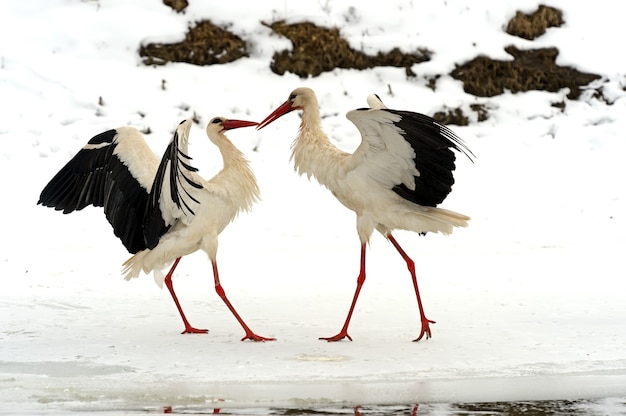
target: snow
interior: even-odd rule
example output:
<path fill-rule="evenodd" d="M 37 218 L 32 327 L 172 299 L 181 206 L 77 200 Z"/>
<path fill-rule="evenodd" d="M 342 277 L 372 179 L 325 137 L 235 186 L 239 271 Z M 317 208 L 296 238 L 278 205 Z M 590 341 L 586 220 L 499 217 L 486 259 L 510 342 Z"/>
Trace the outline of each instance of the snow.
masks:
<path fill-rule="evenodd" d="M 617 3 L 602 0 L 589 4 L 555 0 L 547 4 L 565 10 L 565 25 L 533 41 L 508 36 L 502 29 L 517 10 L 532 11 L 542 2 L 532 0 L 484 1 L 477 7 L 458 0 L 419 3 L 409 0 L 386 0 L 384 7 L 341 1 L 192 2 L 185 14 L 177 14 L 157 1 L 33 1 L 0 3 L 0 122 L 3 233 L 0 242 L 0 413 L 54 413 L 74 410 L 125 411 L 181 406 L 216 407 L 313 406 L 335 404 L 384 404 L 624 397 L 626 393 L 626 302 L 624 272 L 626 189 L 623 184 L 626 120 L 626 72 L 617 40 L 626 36 Z M 316 183 L 297 176 L 288 161 L 298 116 L 289 115 L 262 130 L 240 129 L 228 135 L 250 160 L 259 182 L 263 200 L 222 232 L 218 254 L 222 283 L 232 303 L 256 333 L 277 338 L 277 342 L 239 342 L 244 333 L 213 289 L 210 265 L 202 252 L 183 258 L 173 281 L 191 324 L 211 329 L 208 335 L 179 335 L 182 325 L 170 297 L 147 275 L 126 283 L 119 272 L 128 254 L 113 234 L 100 209 L 91 208 L 66 216 L 35 204 L 46 182 L 96 133 L 125 125 L 152 129 L 146 140 L 159 155 L 179 121 L 197 114 L 203 124 L 216 115 L 260 121 L 298 86 L 309 86 L 318 93 L 325 129 L 341 149 L 353 150 L 361 139 L 344 113 L 365 104 L 366 95 L 377 92 L 388 106 L 427 113 L 479 102 L 490 108 L 490 120 L 453 129 L 478 157 L 474 164 L 459 157 L 454 190 L 442 206 L 472 216 L 470 226 L 447 236 L 395 233 L 399 242 L 415 260 L 427 316 L 435 321 L 432 339 L 411 343 L 418 332 L 418 313 L 405 263 L 382 237 L 374 235 L 368 254 L 368 275 L 349 330 L 354 342 L 326 343 L 316 338 L 335 334 L 343 322 L 355 287 L 359 252 L 354 216 Z M 579 101 L 566 100 L 566 92 L 532 92 L 479 99 L 463 92 L 461 83 L 444 75 L 435 92 L 425 87 L 427 75 L 446 72 L 479 54 L 509 60 L 503 48 L 511 43 L 523 48 L 557 46 L 561 52 L 556 62 L 603 75 L 600 84 L 611 106 L 585 93 Z M 367 52 L 425 46 L 435 52 L 432 61 L 414 66 L 419 78 L 407 81 L 403 69 L 337 70 L 309 80 L 270 72 L 271 54 L 290 45 L 259 23 L 279 19 L 339 26 L 344 37 Z M 227 26 L 251 43 L 252 56 L 223 66 L 199 67 L 181 63 L 157 67 L 143 67 L 136 51 L 142 42 L 179 40 L 190 22 L 206 18 Z M 204 126 L 192 127 L 190 153 L 203 175 L 212 176 L 220 167 L 218 151 L 205 139 Z M 565 112 L 550 105 L 565 98 Z"/>

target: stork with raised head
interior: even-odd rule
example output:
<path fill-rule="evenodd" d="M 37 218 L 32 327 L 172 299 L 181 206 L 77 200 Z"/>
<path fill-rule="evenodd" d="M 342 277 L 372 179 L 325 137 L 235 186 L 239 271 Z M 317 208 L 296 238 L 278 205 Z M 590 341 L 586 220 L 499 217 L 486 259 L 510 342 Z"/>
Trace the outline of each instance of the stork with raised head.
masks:
<path fill-rule="evenodd" d="M 409 257 L 392 235 L 393 230 L 407 230 L 422 233 L 451 233 L 454 227 L 466 227 L 469 216 L 436 207 L 450 193 L 454 180 L 452 172 L 455 168 L 455 155 L 453 150 L 461 152 L 470 158 L 471 152 L 451 130 L 425 115 L 412 112 L 388 109 L 376 94 L 368 97 L 369 108 L 361 108 L 347 112 L 347 118 L 355 124 L 362 137 L 362 142 L 353 154 L 342 151 L 332 144 L 322 129 L 320 113 L 317 97 L 311 88 L 298 88 L 291 93 L 288 99 L 256 127 L 260 129 L 293 110 L 302 110 L 302 116 L 299 133 L 292 145 L 292 158 L 295 169 L 299 174 L 315 177 L 319 183 L 329 189 L 342 204 L 357 214 L 356 226 L 361 245 L 360 269 L 356 289 L 345 323 L 338 334 L 320 339 L 334 342 L 346 338 L 353 340 L 348 333 L 348 327 L 360 292 L 366 277 L 365 267 L 366 247 L 374 230 L 378 231 L 391 242 L 406 262 L 411 275 L 420 314 L 421 330 L 415 341 L 431 337 L 430 321 L 425 315 L 417 283 L 414 261 Z"/>
<path fill-rule="evenodd" d="M 257 335 L 249 328 L 229 301 L 220 282 L 216 258 L 219 234 L 240 212 L 249 210 L 259 197 L 259 191 L 255 177 L 245 157 L 224 134 L 227 130 L 257 125 L 255 122 L 214 117 L 205 129 L 209 138 L 220 150 L 223 160 L 223 168 L 210 181 L 199 176 L 188 155 L 188 142 L 192 120 L 180 122 L 160 161 L 154 154 L 138 130 L 129 126 L 106 131 L 93 137 L 54 177 L 42 191 L 38 203 L 62 211 L 66 214 L 90 205 L 104 207 L 104 212 L 114 231 L 129 252 L 135 254 L 123 264 L 126 280 L 136 277 L 142 272 L 154 272 L 156 282 L 161 286 L 165 283 L 175 303 L 185 326 L 183 333 L 208 333 L 207 329 L 197 329 L 189 324 L 173 288 L 172 276 L 181 258 L 200 249 L 206 252 L 212 264 L 216 291 L 246 332 L 242 340 L 266 341 L 274 339 Z M 170 264 L 171 268 L 165 277 L 160 270 Z"/>

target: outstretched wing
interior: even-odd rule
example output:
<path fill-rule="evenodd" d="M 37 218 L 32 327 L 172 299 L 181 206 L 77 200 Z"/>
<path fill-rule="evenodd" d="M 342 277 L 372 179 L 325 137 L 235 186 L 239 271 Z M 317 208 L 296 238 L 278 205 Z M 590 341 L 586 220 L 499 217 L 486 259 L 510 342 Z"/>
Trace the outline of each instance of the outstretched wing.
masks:
<path fill-rule="evenodd" d="M 463 143 L 451 130 L 425 115 L 412 112 L 388 109 L 380 102 L 373 108 L 364 108 L 350 111 L 346 117 L 353 122 L 362 135 L 362 142 L 352 156 L 352 168 L 360 171 L 387 188 L 392 190 L 405 199 L 424 206 L 435 206 L 443 201 L 450 192 L 454 181 L 452 173 L 455 168 L 455 154 L 453 150 L 459 151 L 470 157 L 471 153 Z"/>
<path fill-rule="evenodd" d="M 162 158 L 155 176 L 146 207 L 145 213 L 144 230 L 146 241 L 148 248 L 154 248 L 165 229 L 171 227 L 176 221 L 189 219 L 195 215 L 195 211 L 200 201 L 193 195 L 197 190 L 203 188 L 196 175 L 197 169 L 190 164 L 191 159 L 188 155 L 188 141 L 192 120 L 185 120 L 179 124 Z"/>
<path fill-rule="evenodd" d="M 38 204 L 61 210 L 66 214 L 90 205 L 103 207 L 106 216 L 113 228 L 115 234 L 122 242 L 129 252 L 134 253 L 146 248 L 143 232 L 144 212 L 153 178 L 158 166 L 158 161 L 138 131 L 133 128 L 123 127 L 104 132 L 92 138 L 52 179 L 41 192 Z"/>

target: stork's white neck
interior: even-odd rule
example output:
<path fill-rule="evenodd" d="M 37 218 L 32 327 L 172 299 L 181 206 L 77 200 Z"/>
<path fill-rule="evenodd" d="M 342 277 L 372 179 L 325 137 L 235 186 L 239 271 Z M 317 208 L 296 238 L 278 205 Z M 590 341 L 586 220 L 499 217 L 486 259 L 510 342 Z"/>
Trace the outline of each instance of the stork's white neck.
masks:
<path fill-rule="evenodd" d="M 230 195 L 231 200 L 238 205 L 239 211 L 249 211 L 254 203 L 260 199 L 260 193 L 256 179 L 247 159 L 242 152 L 237 149 L 228 139 L 214 141 L 219 148 L 223 159 L 223 168 L 210 182 L 221 185 L 226 192 Z"/>
<path fill-rule="evenodd" d="M 342 151 L 332 144 L 321 128 L 321 121 L 318 107 L 308 108 L 304 111 L 299 133 L 292 146 L 292 154 L 291 158 L 294 163 L 294 168 L 300 176 L 306 174 L 309 179 L 312 176 L 316 178 L 319 183 L 332 190 L 337 179 L 343 177 L 344 161 L 349 154 Z"/>

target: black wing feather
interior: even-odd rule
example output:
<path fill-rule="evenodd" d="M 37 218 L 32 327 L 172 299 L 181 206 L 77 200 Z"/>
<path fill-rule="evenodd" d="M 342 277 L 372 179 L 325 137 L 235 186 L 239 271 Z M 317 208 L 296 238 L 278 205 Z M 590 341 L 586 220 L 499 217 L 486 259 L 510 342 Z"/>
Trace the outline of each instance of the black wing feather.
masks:
<path fill-rule="evenodd" d="M 52 179 L 41 192 L 38 204 L 60 210 L 65 214 L 82 209 L 89 205 L 103 207 L 107 219 L 112 226 L 115 234 L 122 242 L 130 253 L 135 253 L 146 248 L 142 228 L 144 211 L 148 198 L 148 193 L 133 176 L 126 165 L 114 153 L 116 146 L 115 139 L 117 135 L 117 130 L 110 130 L 93 137 Z"/>
<path fill-rule="evenodd" d="M 197 203 L 200 202 L 190 194 L 185 188 L 181 182 L 181 177 L 190 185 L 195 188 L 198 189 L 202 188 L 202 185 L 195 182 L 185 174 L 181 167 L 182 167 L 189 171 L 194 172 L 199 170 L 183 160 L 184 159 L 189 161 L 192 159 L 187 155 L 179 150 L 178 149 L 178 143 L 176 139 L 177 158 L 176 159 L 178 163 L 175 165 L 175 169 L 170 170 L 170 179 L 171 183 L 175 183 L 175 187 L 171 187 L 172 198 L 176 203 L 179 208 L 181 208 L 181 202 L 193 216 L 195 214 L 186 201 L 181 196 L 178 186 L 179 184 L 181 185 L 180 189 L 184 190 L 185 194 L 192 200 Z"/>
<path fill-rule="evenodd" d="M 181 188 L 187 197 L 197 203 L 200 202 L 189 194 L 185 188 L 180 182 L 182 177 L 186 182 L 195 188 L 202 188 L 202 185 L 194 181 L 185 175 L 185 171 L 196 172 L 198 169 L 185 162 L 192 159 L 179 149 L 179 138 L 177 130 L 165 151 L 158 168 L 145 210 L 144 221 L 144 232 L 146 244 L 149 248 L 153 248 L 158 243 L 160 236 L 170 228 L 172 224 L 167 225 L 163 219 L 160 209 L 160 201 L 163 189 L 163 185 L 166 180 L 169 182 L 170 190 L 170 197 L 179 209 L 188 211 L 192 215 L 196 215 L 181 194 Z M 166 174 L 168 166 L 170 167 L 169 172 L 169 178 Z"/>
<path fill-rule="evenodd" d="M 394 186 L 393 191 L 405 199 L 424 206 L 435 206 L 442 202 L 451 191 L 454 180 L 453 174 L 456 157 L 453 150 L 459 151 L 471 159 L 472 153 L 455 133 L 432 118 L 422 114 L 406 111 L 384 109 L 402 117 L 395 125 L 404 131 L 403 135 L 415 152 L 414 162 L 421 176 L 415 176 L 415 189 L 411 190 L 405 184 Z"/>
<path fill-rule="evenodd" d="M 116 134 L 116 130 L 110 130 L 93 137 L 86 146 L 82 149 L 61 169 L 46 186 L 40 194 L 39 204 L 61 210 L 66 214 L 81 209 L 90 204 L 97 206 L 103 206 L 103 199 L 101 195 L 93 191 L 93 185 L 101 179 L 102 171 L 106 164 L 106 160 L 110 158 L 112 151 L 111 145 Z M 94 178 L 95 182 L 90 182 L 89 178 Z M 91 201 L 87 195 L 92 195 Z"/>
<path fill-rule="evenodd" d="M 159 201 L 161 197 L 163 183 L 167 166 L 171 160 L 172 144 L 170 142 L 162 158 L 158 169 L 145 207 L 143 227 L 146 246 L 151 249 L 157 245 L 160 238 L 171 226 L 166 224 L 161 213 Z"/>

